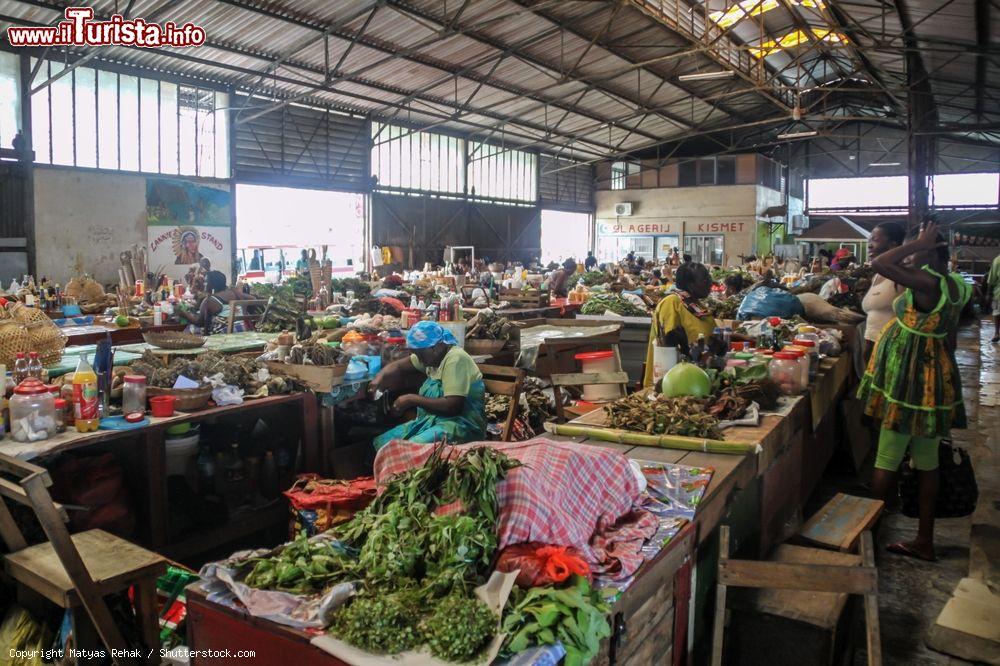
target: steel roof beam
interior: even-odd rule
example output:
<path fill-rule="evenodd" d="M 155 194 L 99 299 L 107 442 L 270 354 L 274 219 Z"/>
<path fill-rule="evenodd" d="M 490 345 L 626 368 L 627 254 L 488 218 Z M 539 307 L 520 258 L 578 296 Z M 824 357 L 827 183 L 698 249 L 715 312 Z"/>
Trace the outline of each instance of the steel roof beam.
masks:
<path fill-rule="evenodd" d="M 491 87 L 544 104 L 561 107 L 561 102 L 498 80 L 489 79 L 473 72 L 471 67 L 462 67 L 440 62 L 416 53 L 433 43 L 457 35 L 462 35 L 480 41 L 469 34 L 470 28 L 460 26 L 449 32 L 444 30 L 444 25 L 433 16 L 430 20 L 438 22 L 443 30 L 432 38 L 401 50 L 368 38 L 359 39 L 358 43 L 365 47 L 384 53 L 387 57 L 362 69 L 371 69 L 396 59 L 402 59 L 448 73 L 445 81 L 458 75 L 476 82 L 482 82 Z M 249 11 L 318 31 L 325 30 L 323 24 L 290 16 L 262 7 L 251 4 L 245 0 L 219 0 L 222 2 Z M 614 120 L 580 108 L 567 110 L 597 122 L 617 124 Z M 340 39 L 349 40 L 354 36 L 345 30 L 331 31 L 331 35 Z M 397 9 L 402 6 L 392 0 L 384 0 L 387 6 Z M 652 139 L 657 137 L 645 132 L 638 132 L 645 137 Z M 491 57 L 480 64 L 491 61 L 499 55 L 491 53 Z M 631 131 L 633 127 L 621 126 L 624 131 Z M 418 12 L 414 12 L 416 16 L 427 19 Z M 478 113 L 478 109 L 472 108 L 471 113 Z M 437 82 L 434 87 L 440 86 L 442 82 Z"/>

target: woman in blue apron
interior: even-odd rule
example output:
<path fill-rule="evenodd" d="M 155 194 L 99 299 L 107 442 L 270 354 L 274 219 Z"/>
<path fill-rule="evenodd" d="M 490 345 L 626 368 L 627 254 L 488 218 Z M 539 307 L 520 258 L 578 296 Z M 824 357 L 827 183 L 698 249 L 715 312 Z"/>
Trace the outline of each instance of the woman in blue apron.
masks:
<path fill-rule="evenodd" d="M 413 326 L 406 335 L 407 347 L 413 352 L 409 358 L 400 359 L 389 364 L 371 382 L 369 390 L 374 392 L 386 386 L 398 385 L 415 376 L 426 376 L 418 394 L 406 394 L 395 399 L 392 409 L 395 414 L 403 414 L 415 407 L 417 417 L 392 429 L 375 438 L 374 447 L 380 449 L 393 439 L 429 444 L 445 439 L 450 443 L 461 443 L 486 439 L 485 386 L 481 374 L 472 357 L 459 347 L 453 335 L 436 322 L 422 321 Z"/>

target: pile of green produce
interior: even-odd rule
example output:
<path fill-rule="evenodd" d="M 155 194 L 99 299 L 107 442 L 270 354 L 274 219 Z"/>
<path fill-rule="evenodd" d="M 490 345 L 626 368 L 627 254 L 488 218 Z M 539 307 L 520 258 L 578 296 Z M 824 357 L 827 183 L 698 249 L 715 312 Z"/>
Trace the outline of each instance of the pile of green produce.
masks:
<path fill-rule="evenodd" d="M 265 383 L 259 380 L 257 360 L 249 357 L 223 354 L 212 351 L 195 356 L 176 356 L 168 365 L 150 350 L 146 350 L 141 357 L 131 363 L 130 373 L 145 376 L 149 387 L 172 388 L 177 380 L 182 375 L 199 382 L 205 378 L 220 373 L 224 382 L 244 389 L 249 394 L 255 394 L 266 384 L 268 396 L 288 393 L 291 387 L 283 377 L 272 375 Z"/>
<path fill-rule="evenodd" d="M 712 390 L 713 400 L 707 411 L 721 420 L 738 419 L 744 415 L 751 402 L 756 402 L 762 409 L 774 409 L 781 394 L 778 385 L 770 379 L 767 366 L 763 364 L 754 364 L 746 367 L 735 366 L 724 371 L 709 370 L 709 374 L 712 378 Z"/>
<path fill-rule="evenodd" d="M 372 291 L 369 283 L 354 277 L 346 278 L 331 278 L 329 290 L 332 293 L 341 293 L 346 294 L 347 291 L 353 291 L 355 299 L 363 299 L 368 297 Z"/>
<path fill-rule="evenodd" d="M 717 319 L 735 319 L 740 305 L 742 301 L 742 296 L 728 296 L 730 297 L 710 298 L 705 301 L 707 309 L 712 316 Z"/>
<path fill-rule="evenodd" d="M 560 641 L 566 651 L 565 666 L 581 666 L 589 662 L 598 652 L 601 640 L 611 636 L 611 628 L 605 617 L 611 610 L 597 589 L 592 588 L 585 578 L 576 575 L 567 588 L 532 588 L 526 591 L 516 589 L 508 601 L 502 631 L 508 634 L 502 655 L 510 656 L 534 646 L 553 644 Z"/>
<path fill-rule="evenodd" d="M 621 296 L 610 294 L 594 294 L 581 306 L 581 313 L 591 315 L 602 315 L 607 311 L 611 311 L 622 316 L 645 316 L 649 313 L 637 306 L 627 299 Z"/>
<path fill-rule="evenodd" d="M 587 287 L 592 287 L 598 285 L 611 283 L 613 280 L 612 276 L 603 271 L 588 271 L 572 278 L 568 281 L 567 288 L 572 288 L 578 283 L 582 284 Z"/>
<path fill-rule="evenodd" d="M 246 585 L 259 589 L 276 590 L 299 594 L 308 594 L 320 592 L 353 571 L 353 563 L 345 548 L 336 542 L 321 538 L 310 540 L 304 533 L 295 540 L 269 556 L 249 559 L 241 563 L 241 567 L 252 567 L 244 580 Z"/>
<path fill-rule="evenodd" d="M 304 302 L 299 299 L 304 296 L 296 291 L 296 283 L 291 280 L 300 280 L 304 278 L 293 278 L 281 285 L 265 284 L 256 284 L 251 286 L 251 291 L 255 298 L 268 300 L 261 318 L 256 325 L 256 331 L 268 333 L 279 333 L 286 330 L 299 332 L 303 330 L 306 318 L 304 307 Z"/>
<path fill-rule="evenodd" d="M 497 547 L 496 531 L 499 508 L 495 485 L 520 463 L 489 447 L 475 448 L 450 461 L 443 457 L 444 446 L 437 446 L 423 465 L 393 477 L 374 501 L 350 521 L 334 529 L 335 535 L 358 553 L 356 570 L 361 583 L 357 597 L 336 612 L 330 631 L 340 639 L 373 653 L 394 654 L 426 643 L 436 657 L 463 662 L 477 655 L 494 635 L 498 618 L 480 601 L 472 596 L 472 589 L 484 581 Z M 456 513 L 437 514 L 434 509 L 457 502 L 462 509 Z"/>

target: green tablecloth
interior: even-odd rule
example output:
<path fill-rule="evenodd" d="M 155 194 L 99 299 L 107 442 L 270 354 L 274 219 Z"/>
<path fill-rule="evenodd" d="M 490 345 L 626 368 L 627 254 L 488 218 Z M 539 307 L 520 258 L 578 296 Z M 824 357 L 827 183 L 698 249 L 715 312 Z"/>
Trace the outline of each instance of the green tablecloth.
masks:
<path fill-rule="evenodd" d="M 276 333 L 243 332 L 245 333 L 223 334 L 208 336 L 206 344 L 199 348 L 183 350 L 165 350 L 143 343 L 114 346 L 114 366 L 127 365 L 140 357 L 144 351 L 150 350 L 159 355 L 180 356 L 195 356 L 210 351 L 216 351 L 222 353 L 236 353 L 245 351 L 262 350 L 268 342 L 277 337 Z M 65 348 L 62 361 L 47 367 L 51 379 L 76 370 L 81 354 L 85 352 L 89 354 L 89 360 L 93 363 L 93 356 L 97 345 L 82 345 Z"/>
<path fill-rule="evenodd" d="M 158 355 L 163 354 L 171 356 L 195 356 L 210 351 L 216 351 L 222 353 L 235 353 L 263 349 L 266 344 L 277 337 L 277 333 L 241 332 L 243 333 L 219 334 L 208 336 L 204 346 L 192 349 L 178 350 L 166 350 L 144 343 L 127 344 L 116 347 L 117 351 L 140 354 L 149 349 Z"/>
<path fill-rule="evenodd" d="M 50 379 L 75 371 L 82 353 L 87 352 L 88 360 L 93 363 L 96 345 L 82 345 L 80 346 L 71 346 L 64 349 L 63 356 L 60 362 L 47 366 Z M 113 361 L 115 366 L 126 365 L 139 358 L 141 354 L 126 352 L 115 350 Z"/>

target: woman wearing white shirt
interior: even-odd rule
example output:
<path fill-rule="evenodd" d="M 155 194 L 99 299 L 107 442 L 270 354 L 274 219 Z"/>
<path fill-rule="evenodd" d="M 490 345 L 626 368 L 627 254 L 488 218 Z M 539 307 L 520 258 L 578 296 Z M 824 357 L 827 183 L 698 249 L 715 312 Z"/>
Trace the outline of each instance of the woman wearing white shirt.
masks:
<path fill-rule="evenodd" d="M 894 282 L 879 274 L 875 274 L 871 285 L 862 301 L 862 308 L 866 315 L 864 357 L 867 362 L 884 328 L 894 317 L 892 302 L 903 291 Z M 905 238 L 906 230 L 902 225 L 894 222 L 884 222 L 875 227 L 869 239 L 869 261 L 884 252 L 901 245 Z"/>

